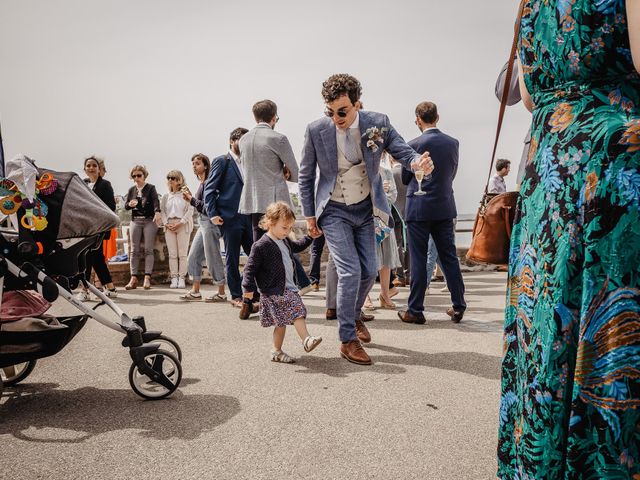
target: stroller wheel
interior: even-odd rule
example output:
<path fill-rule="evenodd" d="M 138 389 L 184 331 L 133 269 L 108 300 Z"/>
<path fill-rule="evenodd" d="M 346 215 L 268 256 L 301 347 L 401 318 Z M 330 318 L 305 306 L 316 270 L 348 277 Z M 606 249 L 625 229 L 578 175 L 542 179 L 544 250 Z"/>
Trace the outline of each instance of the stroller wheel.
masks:
<path fill-rule="evenodd" d="M 30 360 L 30 361 L 0 368 L 0 377 L 4 383 L 5 386 L 11 386 L 15 385 L 28 377 L 35 367 L 37 362 L 36 360 Z"/>
<path fill-rule="evenodd" d="M 131 366 L 129 372 L 129 381 L 131 386 L 135 393 L 146 399 L 162 399 L 172 394 L 178 387 L 180 383 L 182 375 L 182 368 L 180 362 L 173 353 L 172 353 L 160 349 L 148 354 L 144 358 L 145 364 L 159 374 L 163 375 L 168 379 L 171 384 L 171 388 L 156 382 L 151 379 L 145 374 L 139 371 L 138 367 L 134 362 Z"/>
<path fill-rule="evenodd" d="M 168 352 L 173 354 L 182 363 L 182 354 L 181 349 L 175 340 L 174 340 L 169 337 L 161 335 L 151 341 L 151 343 L 159 343 L 161 349 Z"/>

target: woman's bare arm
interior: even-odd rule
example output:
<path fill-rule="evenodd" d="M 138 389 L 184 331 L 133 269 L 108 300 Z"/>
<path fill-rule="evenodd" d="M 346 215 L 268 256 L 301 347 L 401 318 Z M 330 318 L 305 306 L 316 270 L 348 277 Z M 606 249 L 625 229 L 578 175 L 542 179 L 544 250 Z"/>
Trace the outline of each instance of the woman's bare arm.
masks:
<path fill-rule="evenodd" d="M 523 68 L 519 56 L 517 60 L 518 70 L 518 75 L 520 91 L 521 97 L 524 104 L 527 109 L 531 112 L 535 106 L 527 89 L 524 79 Z"/>

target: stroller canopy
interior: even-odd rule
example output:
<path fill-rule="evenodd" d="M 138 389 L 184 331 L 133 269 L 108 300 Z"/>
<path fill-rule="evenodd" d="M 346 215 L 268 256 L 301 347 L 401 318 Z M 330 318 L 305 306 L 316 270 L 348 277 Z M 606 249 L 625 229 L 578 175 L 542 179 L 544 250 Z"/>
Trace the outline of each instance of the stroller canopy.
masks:
<path fill-rule="evenodd" d="M 30 158 L 23 156 L 19 156 L 7 163 L 7 177 L 13 179 L 27 176 L 28 171 L 36 168 L 38 180 L 51 179 L 50 185 L 58 187 L 36 192 L 35 199 L 34 216 L 46 212 L 47 227 L 41 231 L 34 232 L 35 237 L 49 242 L 58 240 L 88 237 L 109 231 L 119 225 L 119 219 L 89 187 L 78 175 L 72 172 L 57 172 L 52 170 L 36 167 Z M 18 216 L 22 213 L 23 209 L 19 209 Z M 31 192 L 21 192 L 27 195 Z M 23 169 L 24 174 L 18 169 Z"/>

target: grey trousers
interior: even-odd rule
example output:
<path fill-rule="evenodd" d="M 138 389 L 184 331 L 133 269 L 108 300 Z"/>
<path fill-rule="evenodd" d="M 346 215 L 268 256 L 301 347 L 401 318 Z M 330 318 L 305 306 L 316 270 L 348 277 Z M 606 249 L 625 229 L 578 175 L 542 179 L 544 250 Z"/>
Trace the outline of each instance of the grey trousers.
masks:
<path fill-rule="evenodd" d="M 130 228 L 131 254 L 130 265 L 131 275 L 137 275 L 139 271 L 139 265 L 141 254 L 141 242 L 144 238 L 144 252 L 145 266 L 144 271 L 145 275 L 151 275 L 153 271 L 154 261 L 154 245 L 158 228 L 153 219 L 140 218 L 136 218 L 131 221 Z"/>

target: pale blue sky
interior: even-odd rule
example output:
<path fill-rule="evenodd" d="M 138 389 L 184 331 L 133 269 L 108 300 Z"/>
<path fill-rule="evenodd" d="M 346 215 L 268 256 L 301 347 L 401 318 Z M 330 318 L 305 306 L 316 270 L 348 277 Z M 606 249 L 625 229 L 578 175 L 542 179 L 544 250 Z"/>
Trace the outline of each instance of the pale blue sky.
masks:
<path fill-rule="evenodd" d="M 180 168 L 193 186 L 197 185 L 190 171 L 190 156 L 199 151 L 213 157 L 226 151 L 229 132 L 237 126 L 253 127 L 251 104 L 266 97 L 277 102 L 281 119 L 276 128 L 288 136 L 298 157 L 301 151 L 306 124 L 322 115 L 321 82 L 332 73 L 348 72 L 362 81 L 364 108 L 388 113 L 394 126 L 408 140 L 420 134 L 413 123 L 415 104 L 426 99 L 436 102 L 440 111 L 440 129 L 460 139 L 460 163 L 455 188 L 460 213 L 474 212 L 486 178 L 499 105 L 494 95 L 495 78 L 509 54 L 517 1 L 497 0 L 482 2 L 469 0 L 351 1 L 327 0 L 320 2 L 287 0 L 270 2 L 247 0 L 242 2 L 145 0 L 139 1 L 55 0 L 2 0 L 0 23 L 0 117 L 7 159 L 22 152 L 48 168 L 81 171 L 83 158 L 92 154 L 103 156 L 116 193 L 124 193 L 131 184 L 127 170 L 136 163 L 146 164 L 151 173 L 149 180 L 164 192 L 166 171 Z M 530 116 L 521 104 L 508 109 L 499 155 L 512 159 L 517 166 Z M 510 188 L 515 185 L 515 171 L 507 178 Z"/>

